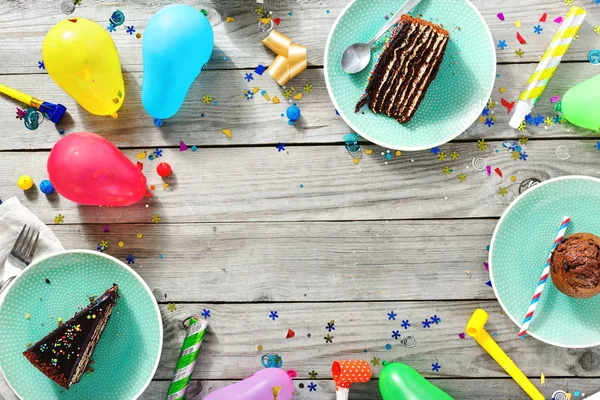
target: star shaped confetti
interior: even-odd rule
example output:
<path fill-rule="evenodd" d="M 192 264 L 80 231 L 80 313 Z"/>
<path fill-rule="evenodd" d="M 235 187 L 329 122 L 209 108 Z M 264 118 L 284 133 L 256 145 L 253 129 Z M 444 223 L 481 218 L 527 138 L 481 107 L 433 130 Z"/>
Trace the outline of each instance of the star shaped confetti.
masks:
<path fill-rule="evenodd" d="M 454 151 L 450 154 L 451 160 L 455 161 L 459 159 L 460 154 L 458 152 Z"/>
<path fill-rule="evenodd" d="M 128 255 L 126 258 L 127 263 L 130 264 L 135 264 L 135 257 L 132 255 Z"/>
<path fill-rule="evenodd" d="M 526 126 L 526 122 L 524 121 L 522 121 L 519 126 L 518 129 L 518 131 L 522 131 L 521 132 L 525 130 Z"/>
<path fill-rule="evenodd" d="M 436 324 L 436 325 L 440 323 L 441 322 L 441 318 L 438 317 L 437 314 L 435 314 L 431 317 L 430 318 L 431 322 Z"/>
<path fill-rule="evenodd" d="M 528 142 L 528 138 L 524 136 L 521 136 L 519 139 L 519 143 L 522 145 L 527 145 Z"/>
<path fill-rule="evenodd" d="M 596 34 L 600 34 L 600 25 L 595 25 L 597 26 L 594 26 L 593 32 Z"/>
<path fill-rule="evenodd" d="M 59 224 L 64 222 L 64 216 L 63 216 L 60 214 L 59 214 L 55 217 L 54 222 L 55 224 Z"/>
<path fill-rule="evenodd" d="M 74 5 L 80 6 L 81 4 L 81 0 L 75 0 L 73 1 Z"/>
<path fill-rule="evenodd" d="M 457 177 L 461 183 L 466 181 L 467 179 L 467 175 L 464 173 L 462 173 L 457 176 Z"/>
<path fill-rule="evenodd" d="M 527 160 L 528 154 L 527 156 L 526 152 L 521 152 L 519 155 L 519 159 L 525 161 Z"/>
<path fill-rule="evenodd" d="M 569 7 L 571 7 L 574 1 L 575 0 L 564 0 L 565 5 Z"/>
<path fill-rule="evenodd" d="M 517 151 L 512 151 L 511 154 L 511 158 L 516 161 L 517 160 L 519 159 L 520 155 L 521 154 Z"/>
<path fill-rule="evenodd" d="M 310 379 L 317 379 L 318 373 L 316 371 L 312 370 L 309 374 Z"/>
<path fill-rule="evenodd" d="M 534 33 L 538 34 L 539 36 L 543 30 L 543 28 L 539 25 L 535 26 L 534 27 Z"/>
<path fill-rule="evenodd" d="M 546 117 L 544 120 L 545 125 L 553 125 L 554 121 L 553 123 L 553 118 L 549 117 Z"/>
<path fill-rule="evenodd" d="M 171 312 L 175 311 L 176 309 L 176 305 L 173 303 L 169 303 L 167 307 L 167 309 Z"/>
<path fill-rule="evenodd" d="M 489 116 L 490 109 L 487 107 L 483 109 L 481 115 L 484 116 Z"/>
<path fill-rule="evenodd" d="M 252 73 L 246 73 L 244 79 L 248 82 L 249 82 L 254 79 Z"/>
<path fill-rule="evenodd" d="M 326 343 L 332 343 L 333 336 L 332 336 L 329 334 L 327 334 L 324 338 Z"/>
<path fill-rule="evenodd" d="M 395 320 L 395 318 L 397 315 L 394 311 L 390 311 L 392 312 L 388 313 L 388 320 Z"/>
<path fill-rule="evenodd" d="M 211 317 L 210 312 L 211 311 L 207 309 L 203 309 L 202 316 L 202 317 L 206 319 Z"/>
<path fill-rule="evenodd" d="M 380 365 L 380 359 L 375 356 L 374 356 L 372 360 L 371 361 L 371 362 L 373 366 L 377 366 Z"/>
<path fill-rule="evenodd" d="M 452 173 L 453 171 L 449 166 L 445 166 L 442 170 L 442 171 L 444 175 L 448 175 Z"/>
<path fill-rule="evenodd" d="M 563 122 L 563 118 L 561 116 L 555 115 L 553 118 L 554 125 L 555 124 L 562 124 Z"/>
<path fill-rule="evenodd" d="M 490 99 L 487 104 L 487 106 L 490 110 L 494 110 L 497 104 L 495 101 Z"/>
<path fill-rule="evenodd" d="M 446 154 L 444 152 L 440 152 L 437 157 L 438 157 L 439 162 L 440 161 L 444 161 L 446 158 Z"/>
<path fill-rule="evenodd" d="M 432 371 L 437 372 L 439 372 L 439 370 L 441 367 L 437 361 L 435 364 L 431 364 L 432 366 Z"/>
<path fill-rule="evenodd" d="M 269 317 L 270 318 L 274 321 L 275 321 L 275 319 L 279 317 L 277 311 L 271 311 Z"/>
<path fill-rule="evenodd" d="M 485 151 L 487 149 L 488 145 L 485 141 L 484 139 L 480 139 L 479 141 L 478 139 L 477 146 L 479 151 Z"/>
<path fill-rule="evenodd" d="M 162 157 L 162 153 L 163 151 L 161 149 L 157 148 L 156 149 L 153 153 L 155 158 Z"/>
<path fill-rule="evenodd" d="M 438 146 L 433 148 L 429 151 L 435 155 L 438 155 L 441 151 Z"/>
<path fill-rule="evenodd" d="M 135 31 L 134 26 L 127 26 L 126 33 L 129 33 L 131 35 L 136 32 L 136 29 Z"/>
<path fill-rule="evenodd" d="M 484 124 L 488 126 L 488 128 L 490 128 L 495 124 L 492 118 L 486 118 Z"/>
<path fill-rule="evenodd" d="M 525 53 L 523 52 L 521 48 L 520 48 L 516 50 L 515 51 L 515 56 L 518 58 L 522 58 Z"/>
<path fill-rule="evenodd" d="M 246 90 L 244 93 L 244 95 L 247 101 L 248 100 L 252 100 L 254 95 L 254 93 L 250 90 Z"/>
<path fill-rule="evenodd" d="M 212 97 L 208 94 L 206 94 L 203 98 L 203 103 L 206 103 L 207 104 L 211 102 L 212 101 Z"/>
<path fill-rule="evenodd" d="M 393 330 L 391 336 L 393 338 L 396 340 L 401 336 L 399 332 L 399 330 Z"/>
<path fill-rule="evenodd" d="M 497 47 L 498 47 L 502 50 L 507 47 L 506 40 L 499 40 Z"/>
<path fill-rule="evenodd" d="M 116 26 L 114 24 L 110 23 L 107 27 L 107 29 L 109 32 L 113 32 L 116 31 Z"/>
<path fill-rule="evenodd" d="M 41 69 L 45 70 L 45 65 L 43 61 L 38 61 L 38 68 Z"/>
<path fill-rule="evenodd" d="M 293 96 L 293 94 L 292 90 L 288 89 L 287 88 L 284 92 L 284 97 L 287 99 Z"/>
<path fill-rule="evenodd" d="M 498 191 L 499 194 L 504 197 L 508 192 L 508 189 L 505 187 L 500 187 Z"/>
<path fill-rule="evenodd" d="M 316 391 L 317 386 L 318 385 L 312 382 L 308 385 L 308 387 L 310 392 L 315 391 Z"/>
<path fill-rule="evenodd" d="M 402 320 L 401 327 L 403 327 L 405 330 L 412 325 L 409 322 L 409 320 Z"/>
<path fill-rule="evenodd" d="M 431 328 L 431 321 L 428 321 L 430 320 L 426 318 L 423 322 L 422 320 L 423 328 Z"/>
<path fill-rule="evenodd" d="M 334 323 L 330 322 L 328 322 L 326 328 L 330 333 L 333 330 L 335 330 Z"/>
<path fill-rule="evenodd" d="M 108 249 L 109 247 L 109 242 L 104 240 L 101 240 L 100 244 L 99 245 L 99 246 L 102 250 L 103 251 Z"/>
<path fill-rule="evenodd" d="M 282 143 L 278 143 L 278 145 L 276 147 L 278 151 L 278 152 L 285 151 L 285 145 Z"/>
<path fill-rule="evenodd" d="M 153 214 L 152 219 L 152 223 L 153 221 L 156 225 L 157 224 L 161 221 L 161 216 L 160 218 L 159 214 Z"/>
<path fill-rule="evenodd" d="M 307 83 L 306 85 L 305 83 L 304 90 L 307 94 L 308 93 L 312 92 L 313 89 L 312 88 L 313 86 Z"/>

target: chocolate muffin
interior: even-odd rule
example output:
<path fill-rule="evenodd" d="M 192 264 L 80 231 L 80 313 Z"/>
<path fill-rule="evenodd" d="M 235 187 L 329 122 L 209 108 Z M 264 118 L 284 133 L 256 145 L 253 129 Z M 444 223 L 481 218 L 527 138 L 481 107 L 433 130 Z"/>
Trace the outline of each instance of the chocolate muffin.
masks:
<path fill-rule="evenodd" d="M 554 251 L 551 258 L 550 273 L 552 280 L 557 288 L 563 293 L 574 298 L 588 298 L 600 293 L 600 238 L 590 233 L 576 233 L 571 235 L 560 243 Z"/>

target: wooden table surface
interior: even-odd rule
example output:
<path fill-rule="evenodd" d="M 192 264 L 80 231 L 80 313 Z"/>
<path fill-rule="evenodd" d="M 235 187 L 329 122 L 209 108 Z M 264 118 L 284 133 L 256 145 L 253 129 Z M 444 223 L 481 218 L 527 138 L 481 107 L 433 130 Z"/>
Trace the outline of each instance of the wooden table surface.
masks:
<path fill-rule="evenodd" d="M 337 359 L 375 359 L 405 362 L 457 399 L 525 399 L 524 393 L 473 340 L 458 338 L 472 312 L 480 306 L 491 314 L 487 326 L 504 349 L 549 398 L 556 389 L 593 393 L 600 390 L 600 351 L 596 349 L 566 349 L 517 338 L 517 328 L 500 310 L 483 264 L 495 224 L 526 178 L 546 179 L 569 174 L 600 176 L 598 135 L 566 124 L 529 125 L 523 133 L 508 128 L 508 115 L 500 100 L 515 101 L 559 25 L 552 20 L 567 13 L 568 5 L 557 0 L 474 1 L 492 30 L 495 42 L 506 39 L 507 49 L 497 48 L 498 74 L 493 92 L 495 124 L 490 128 L 478 121 L 464 135 L 440 148 L 444 153 L 459 152 L 459 159 L 440 161 L 429 150 L 402 154 L 385 163 L 381 148 L 363 141 L 362 150 L 373 150 L 355 165 L 344 147 L 342 136 L 349 131 L 329 100 L 323 76 L 323 57 L 327 34 L 347 0 L 266 0 L 266 4 L 281 21 L 277 29 L 308 48 L 309 68 L 290 83 L 304 97 L 298 101 L 303 118 L 293 127 L 281 115 L 288 105 L 269 103 L 258 93 L 253 100 L 245 100 L 243 92 L 256 86 L 284 100 L 282 91 L 270 76 L 253 73 L 258 64 L 268 66 L 275 56 L 259 42 L 254 0 L 177 0 L 206 10 L 215 32 L 215 49 L 209 64 L 194 83 L 180 112 L 158 129 L 141 106 L 142 40 L 125 33 L 125 25 L 133 25 L 142 36 L 149 17 L 170 0 L 83 0 L 72 16 L 86 17 L 105 25 L 118 5 L 127 22 L 111 34 L 119 50 L 127 91 L 118 119 L 93 116 L 76 105 L 39 66 L 43 37 L 52 25 L 65 18 L 58 0 L 5 0 L 0 3 L 0 82 L 41 98 L 66 105 L 69 111 L 59 129 L 95 132 L 111 140 L 135 162 L 138 153 L 163 149 L 159 161 L 142 160 L 149 183 L 157 186 L 153 197 L 127 208 L 80 207 L 57 195 L 45 196 L 37 188 L 23 193 L 16 185 L 19 175 L 30 174 L 37 184 L 45 178 L 48 152 L 61 135 L 48 120 L 31 132 L 15 116 L 15 101 L 0 99 L 0 200 L 15 196 L 50 226 L 67 249 L 95 249 L 100 240 L 109 240 L 108 253 L 120 259 L 135 255 L 135 269 L 152 289 L 161 289 L 167 296 L 159 302 L 164 324 L 164 347 L 158 370 L 143 399 L 164 398 L 185 332 L 181 322 L 189 316 L 210 309 L 209 328 L 187 398 L 197 398 L 261 369 L 261 354 L 279 354 L 285 368 L 297 371 L 295 399 L 333 399 L 330 364 Z M 571 86 L 600 72 L 586 60 L 589 49 L 600 49 L 600 37 L 592 31 L 600 22 L 600 5 L 585 1 L 589 16 L 534 113 L 554 117 L 550 96 L 561 95 Z M 526 136 L 527 161 L 513 160 L 501 141 Z M 376 378 L 366 385 L 354 385 L 351 399 L 380 399 Z M 175 171 L 166 190 L 154 170 L 158 161 L 168 162 Z M 504 176 L 475 171 L 470 162 L 479 156 Z M 417 345 L 410 349 L 391 337 L 394 330 L 414 335 Z M 426 330 L 420 322 L 436 314 L 442 322 Z M 332 344 L 324 340 L 330 320 L 336 321 Z M 562 161 L 556 154 L 558 146 L 567 146 L 571 158 Z M 15 398 L 5 384 L 0 384 L 0 393 L 7 399 Z M 179 151 L 180 140 L 198 150 Z M 515 37 L 518 30 L 528 42 L 521 46 Z M 477 149 L 480 138 L 489 145 L 484 152 Z M 539 23 L 545 29 L 539 36 L 532 31 Z M 54 224 L 57 214 L 64 215 L 64 224 Z M 455 171 L 448 176 L 441 172 L 446 165 Z M 400 327 L 401 320 L 410 320 L 409 330 Z M 160 214 L 160 224 L 151 223 L 153 214 Z M 296 337 L 286 340 L 287 329 L 295 331 Z M 207 93 L 213 99 L 210 105 L 201 101 Z M 514 55 L 519 47 L 526 53 L 520 59 Z M 308 383 L 317 383 L 317 391 L 309 392 Z M 391 310 L 398 315 L 395 321 L 387 319 Z M 274 321 L 268 317 L 273 310 L 280 316 Z M 468 175 L 465 183 L 456 178 L 461 173 Z M 278 152 L 276 144 L 285 143 L 285 151 Z M 540 374 L 546 375 L 546 385 L 540 385 Z M 382 366 L 373 364 L 375 378 Z M 312 85 L 312 92 L 303 92 L 305 84 Z M 231 129 L 231 140 L 220 130 Z M 439 372 L 431 371 L 434 363 L 440 364 Z M 537 22 L 547 12 L 547 22 Z M 243 78 L 253 72 L 251 83 Z M 503 12 L 504 23 L 495 15 Z"/>

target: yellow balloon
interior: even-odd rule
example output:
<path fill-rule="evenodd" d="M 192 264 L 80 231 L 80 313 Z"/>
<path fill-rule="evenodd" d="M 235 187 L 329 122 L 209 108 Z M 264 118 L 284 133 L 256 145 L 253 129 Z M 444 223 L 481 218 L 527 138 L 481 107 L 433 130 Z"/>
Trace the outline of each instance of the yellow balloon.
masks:
<path fill-rule="evenodd" d="M 96 115 L 117 117 L 117 111 L 121 106 L 125 97 L 125 91 L 122 73 L 118 54 L 115 44 L 107 31 L 99 24 L 90 20 L 82 18 L 69 18 L 58 23 L 52 27 L 45 37 L 42 49 L 42 56 L 46 69 L 53 80 L 71 96 L 76 100 L 78 104 L 91 113 Z"/>

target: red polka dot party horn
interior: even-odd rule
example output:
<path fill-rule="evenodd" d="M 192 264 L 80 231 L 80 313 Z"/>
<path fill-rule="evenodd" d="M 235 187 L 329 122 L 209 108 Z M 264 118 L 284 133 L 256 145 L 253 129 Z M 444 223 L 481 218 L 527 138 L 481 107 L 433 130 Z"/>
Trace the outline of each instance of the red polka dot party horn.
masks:
<path fill-rule="evenodd" d="M 350 386 L 354 383 L 366 383 L 371 379 L 372 371 L 369 362 L 364 360 L 345 360 L 341 361 L 334 361 L 332 365 L 332 373 L 333 379 L 336 384 L 336 400 L 348 400 Z"/>

